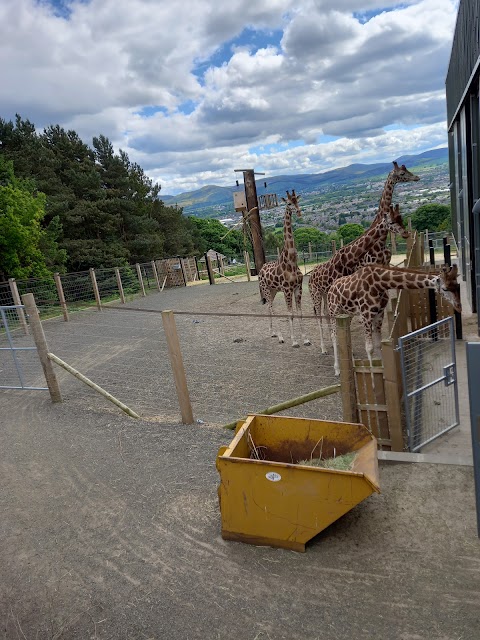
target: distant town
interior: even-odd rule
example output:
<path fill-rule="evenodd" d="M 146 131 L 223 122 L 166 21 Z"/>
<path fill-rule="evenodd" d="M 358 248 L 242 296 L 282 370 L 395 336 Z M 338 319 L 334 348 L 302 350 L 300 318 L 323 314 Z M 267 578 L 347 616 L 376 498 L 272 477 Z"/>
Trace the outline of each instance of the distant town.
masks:
<path fill-rule="evenodd" d="M 344 223 L 370 223 L 377 211 L 386 178 L 385 179 L 369 178 L 348 183 L 330 185 L 311 191 L 300 191 L 303 217 L 295 220 L 295 226 L 312 226 L 326 232 L 333 232 Z M 433 166 L 423 167 L 417 171 L 421 178 L 421 182 L 396 185 L 393 201 L 398 204 L 405 219 L 421 205 L 433 203 L 450 205 L 450 197 L 448 163 Z M 265 227 L 280 227 L 283 223 L 284 208 L 283 203 L 274 208 L 261 210 L 261 219 Z M 241 222 L 241 214 L 234 211 L 232 206 L 229 215 L 225 215 L 226 205 L 211 206 L 212 217 L 216 217 L 228 228 Z"/>

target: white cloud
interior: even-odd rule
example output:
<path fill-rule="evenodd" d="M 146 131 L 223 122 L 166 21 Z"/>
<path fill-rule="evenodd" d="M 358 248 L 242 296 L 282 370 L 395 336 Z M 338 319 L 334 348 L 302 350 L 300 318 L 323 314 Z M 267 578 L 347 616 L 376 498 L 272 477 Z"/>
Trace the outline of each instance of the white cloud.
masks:
<path fill-rule="evenodd" d="M 0 7 L 0 57 L 2 61 L 2 89 L 0 93 L 0 116 L 9 120 L 17 112 L 40 127 L 55 123 L 75 130 L 88 142 L 101 132 L 162 183 L 164 194 L 212 183 L 233 184 L 233 168 L 242 165 L 274 172 L 317 172 L 356 161 L 375 161 L 446 144 L 444 84 L 456 15 L 456 0 L 421 0 L 402 2 L 370 0 L 263 0 L 253 3 L 242 0 L 220 3 L 209 0 L 184 0 L 181 4 L 148 0 L 110 0 L 72 1 L 69 18 L 58 16 L 47 0 L 2 0 Z M 141 117 L 143 107 L 160 106 L 162 110 L 149 117 Z M 287 148 L 267 146 L 262 154 L 258 149 L 273 142 L 286 144 Z M 325 134 L 340 138 L 329 142 L 318 142 Z M 292 141 L 303 141 L 304 145 L 288 148 Z M 393 123 L 398 129 L 385 132 Z"/>

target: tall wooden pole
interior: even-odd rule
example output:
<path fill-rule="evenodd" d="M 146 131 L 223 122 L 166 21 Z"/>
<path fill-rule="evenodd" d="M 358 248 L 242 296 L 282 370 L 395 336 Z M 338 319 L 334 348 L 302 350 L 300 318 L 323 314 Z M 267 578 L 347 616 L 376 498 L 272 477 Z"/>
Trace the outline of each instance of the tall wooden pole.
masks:
<path fill-rule="evenodd" d="M 248 170 L 243 170 L 244 181 L 247 209 L 251 213 L 249 217 L 252 236 L 253 249 L 255 266 L 257 274 L 258 274 L 266 260 L 263 244 L 262 229 L 260 219 L 259 208 L 253 168 Z"/>

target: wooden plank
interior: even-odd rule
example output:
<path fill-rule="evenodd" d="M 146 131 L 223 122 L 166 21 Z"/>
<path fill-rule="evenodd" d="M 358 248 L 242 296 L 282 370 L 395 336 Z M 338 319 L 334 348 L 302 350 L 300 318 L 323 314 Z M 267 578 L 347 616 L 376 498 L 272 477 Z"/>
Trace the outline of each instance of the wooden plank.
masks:
<path fill-rule="evenodd" d="M 126 405 L 112 395 L 108 392 L 85 376 L 52 353 L 48 353 L 48 358 L 70 373 L 75 377 L 97 392 L 111 402 L 117 406 L 130 416 L 138 419 L 140 416 Z"/>

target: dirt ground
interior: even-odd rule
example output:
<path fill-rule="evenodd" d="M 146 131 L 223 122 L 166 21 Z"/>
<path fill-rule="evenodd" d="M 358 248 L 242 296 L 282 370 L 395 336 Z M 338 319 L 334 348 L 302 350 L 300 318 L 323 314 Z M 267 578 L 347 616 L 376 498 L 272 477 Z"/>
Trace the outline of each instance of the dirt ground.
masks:
<path fill-rule="evenodd" d="M 232 398 L 230 386 L 222 391 L 218 379 L 210 396 L 208 379 L 218 374 L 222 353 L 232 353 L 227 369 L 250 358 L 240 357 L 235 348 L 261 348 L 265 341 L 264 325 L 237 325 L 214 341 L 221 325 L 212 325 L 213 332 L 194 333 L 203 327 L 186 317 L 179 329 L 190 362 L 204 369 L 205 386 L 195 395 L 194 408 L 207 418 L 203 424 L 181 425 L 177 420 L 133 420 L 99 402 L 87 400 L 72 382 L 62 404 L 52 405 L 44 392 L 0 391 L 0 637 L 10 640 L 136 639 L 340 640 L 386 638 L 393 640 L 477 640 L 480 626 L 480 541 L 477 537 L 472 466 L 380 463 L 381 494 L 371 496 L 309 543 L 306 554 L 223 541 L 217 498 L 218 474 L 214 465 L 218 447 L 229 443 L 233 433 L 218 426 L 229 414 L 251 410 L 241 396 Z M 323 367 L 314 372 L 318 387 L 330 380 L 313 347 L 281 351 L 278 344 L 261 352 L 267 364 L 255 364 L 252 392 L 256 406 L 270 403 L 278 391 L 278 372 L 305 357 L 309 367 Z M 196 308 L 256 308 L 254 282 L 244 288 L 209 287 L 201 294 L 192 294 L 199 286 L 166 293 L 160 308 L 188 309 L 194 299 Z M 91 343 L 82 356 L 93 372 L 108 373 L 90 355 L 109 339 L 107 325 L 90 324 Z M 52 325 L 46 335 L 66 350 L 72 333 L 58 338 L 67 325 Z M 114 334 L 126 341 L 130 323 L 122 334 L 125 314 L 118 311 Z M 286 381 L 286 391 L 298 393 L 302 386 L 295 377 Z M 145 340 L 145 351 L 135 354 L 149 363 L 150 342 Z M 210 353 L 215 365 L 209 371 L 205 354 Z M 139 303 L 148 308 L 154 302 L 149 298 Z"/>

